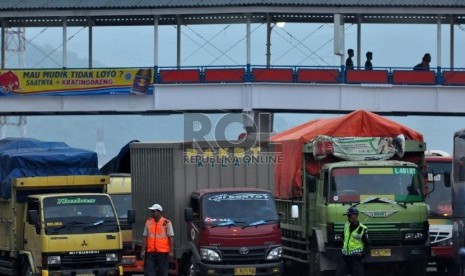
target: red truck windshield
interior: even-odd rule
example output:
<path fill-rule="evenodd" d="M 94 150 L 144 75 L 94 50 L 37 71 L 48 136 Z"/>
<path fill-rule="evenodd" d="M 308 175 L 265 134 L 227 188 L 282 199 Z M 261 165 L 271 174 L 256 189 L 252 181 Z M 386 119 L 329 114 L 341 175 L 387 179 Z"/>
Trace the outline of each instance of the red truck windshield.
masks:
<path fill-rule="evenodd" d="M 331 187 L 331 202 L 359 202 L 363 200 L 363 196 L 376 195 L 382 195 L 387 198 L 397 201 L 406 202 L 421 201 L 423 197 L 419 184 L 418 171 L 415 167 L 379 167 L 365 168 L 341 168 L 332 170 Z"/>
<path fill-rule="evenodd" d="M 426 201 L 428 205 L 429 217 L 452 217 L 452 200 L 451 188 L 444 185 L 444 172 L 451 172 L 452 166 L 452 158 L 447 162 L 436 162 L 431 160 L 427 160 L 428 170 L 428 178 L 429 186 L 431 187 L 434 180 L 434 191 L 427 196 Z"/>
<path fill-rule="evenodd" d="M 278 218 L 273 196 L 268 193 L 263 193 L 240 192 L 236 193 L 214 193 L 206 195 L 203 201 L 203 221 L 207 224 L 217 225 L 223 223 L 251 223 L 261 221 L 265 222 L 278 220 Z"/>

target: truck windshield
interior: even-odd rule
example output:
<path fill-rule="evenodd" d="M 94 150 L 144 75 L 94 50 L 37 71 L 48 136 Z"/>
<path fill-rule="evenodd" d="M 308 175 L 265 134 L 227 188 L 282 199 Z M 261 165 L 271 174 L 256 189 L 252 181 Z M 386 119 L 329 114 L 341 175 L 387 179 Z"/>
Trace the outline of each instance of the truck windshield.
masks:
<path fill-rule="evenodd" d="M 237 224 L 248 224 L 260 221 L 264 223 L 272 222 L 276 222 L 278 218 L 273 196 L 269 193 L 257 192 L 241 192 L 223 193 L 213 193 L 205 196 L 203 202 L 203 219 L 205 223 L 217 226 L 229 226 Z"/>
<path fill-rule="evenodd" d="M 68 196 L 62 196 L 50 197 L 44 199 L 43 209 L 45 232 L 50 235 L 57 234 L 71 234 L 86 233 L 115 232 L 119 231 L 118 225 L 113 207 L 110 200 L 107 196 L 93 195 L 80 195 Z"/>
<path fill-rule="evenodd" d="M 423 197 L 422 188 L 419 182 L 418 170 L 414 167 L 373 167 L 365 168 L 338 168 L 332 170 L 331 179 L 331 189 L 330 202 L 359 202 L 371 196 L 392 200 L 399 202 L 407 202 L 422 201 Z"/>
<path fill-rule="evenodd" d="M 428 176 L 429 187 L 434 180 L 434 191 L 427 196 L 426 201 L 428 205 L 428 213 L 429 217 L 448 217 L 452 216 L 452 197 L 451 188 L 444 185 L 444 172 L 450 172 L 452 168 L 452 161 L 448 162 L 442 162 L 426 161 L 429 169 Z"/>
<path fill-rule="evenodd" d="M 117 213 L 119 219 L 122 220 L 120 219 L 126 220 L 127 218 L 127 213 L 129 209 L 131 209 L 132 204 L 131 195 L 129 194 L 112 194 L 111 197 Z"/>

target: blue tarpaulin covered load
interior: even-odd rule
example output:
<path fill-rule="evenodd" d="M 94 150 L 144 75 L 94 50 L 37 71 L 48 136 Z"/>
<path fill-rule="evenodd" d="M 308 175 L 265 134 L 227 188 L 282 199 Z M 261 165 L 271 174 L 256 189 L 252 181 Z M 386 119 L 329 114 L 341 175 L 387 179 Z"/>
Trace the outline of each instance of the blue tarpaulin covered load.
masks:
<path fill-rule="evenodd" d="M 28 138 L 5 138 L 0 141 L 0 197 L 8 200 L 11 196 L 11 180 L 20 177 L 49 176 L 84 175 L 99 175 L 98 162 L 98 158 L 95 152 L 87 150 L 69 147 L 66 143 L 60 142 L 49 142 Z"/>

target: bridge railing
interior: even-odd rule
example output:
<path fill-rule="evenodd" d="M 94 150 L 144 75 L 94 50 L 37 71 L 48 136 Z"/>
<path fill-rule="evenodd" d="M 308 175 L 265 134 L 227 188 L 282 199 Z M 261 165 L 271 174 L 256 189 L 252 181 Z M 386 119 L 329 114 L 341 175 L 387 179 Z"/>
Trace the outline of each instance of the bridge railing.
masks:
<path fill-rule="evenodd" d="M 375 67 L 371 70 L 366 70 L 362 67 L 357 67 L 348 70 L 343 66 L 288 66 L 284 65 L 276 66 L 254 65 L 228 65 L 224 66 L 193 66 L 171 67 L 155 67 L 154 84 L 213 83 L 233 83 L 256 82 L 270 82 L 293 83 L 352 84 L 407 85 L 446 85 L 465 86 L 465 68 L 444 68 L 438 67 L 427 70 L 414 70 L 410 67 Z"/>

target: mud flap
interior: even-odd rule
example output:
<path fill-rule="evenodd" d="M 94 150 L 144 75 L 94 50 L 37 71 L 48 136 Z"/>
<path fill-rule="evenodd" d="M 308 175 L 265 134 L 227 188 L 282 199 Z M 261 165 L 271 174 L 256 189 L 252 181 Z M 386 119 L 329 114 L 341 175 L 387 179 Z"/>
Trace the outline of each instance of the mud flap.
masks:
<path fill-rule="evenodd" d="M 336 270 L 338 265 L 335 261 L 328 258 L 325 254 L 326 250 L 323 238 L 323 234 L 321 230 L 315 229 L 314 232 L 317 243 L 319 255 L 320 270 L 322 271 L 331 270 Z"/>

